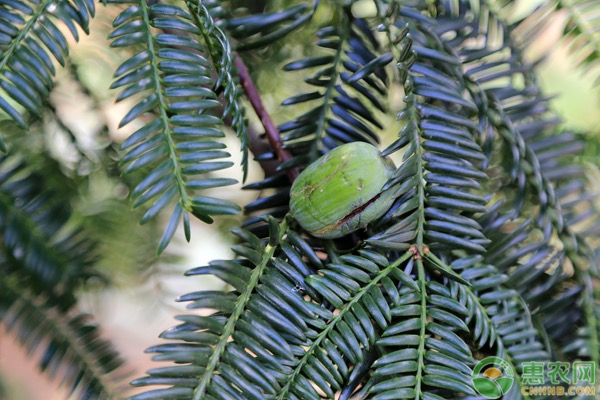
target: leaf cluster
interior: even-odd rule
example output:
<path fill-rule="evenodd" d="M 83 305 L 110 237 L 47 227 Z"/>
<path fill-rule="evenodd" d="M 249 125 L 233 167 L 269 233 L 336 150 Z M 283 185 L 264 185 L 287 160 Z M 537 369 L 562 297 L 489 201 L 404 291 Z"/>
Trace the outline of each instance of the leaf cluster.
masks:
<path fill-rule="evenodd" d="M 377 15 L 367 19 L 356 17 L 351 6 L 338 7 L 330 26 L 315 28 L 315 51 L 307 57 L 284 64 L 283 70 L 303 75 L 308 88 L 283 101 L 283 105 L 299 109 L 299 116 L 278 126 L 285 147 L 293 156 L 279 165 L 279 172 L 245 187 L 262 192 L 260 197 L 246 206 L 247 219 L 242 229 L 234 232 L 241 240 L 233 249 L 239 257 L 190 270 L 188 274 L 214 274 L 230 286 L 229 290 L 196 292 L 181 297 L 191 309 L 204 308 L 209 316 L 179 316 L 184 323 L 162 333 L 171 342 L 149 349 L 157 360 L 174 360 L 176 365 L 152 370 L 134 385 L 168 385 L 133 397 L 137 399 L 158 398 L 230 399 L 413 398 L 436 399 L 478 396 L 472 382 L 472 369 L 478 360 L 493 354 L 504 359 L 518 372 L 526 362 L 598 360 L 597 294 L 593 288 L 598 276 L 595 251 L 597 213 L 583 171 L 572 159 L 582 149 L 577 135 L 563 131 L 538 85 L 534 65 L 524 57 L 522 44 L 512 35 L 532 20 L 507 18 L 506 11 L 493 2 L 443 1 L 434 3 L 376 3 Z M 396 201 L 387 214 L 364 230 L 336 240 L 316 240 L 287 218 L 290 186 L 286 170 L 304 167 L 330 149 L 356 140 L 377 143 L 385 128 L 375 116 L 396 111 L 402 126 L 395 141 L 382 153 L 402 159 L 394 175 L 382 190 L 395 189 Z M 390 110 L 390 88 L 403 89 L 403 110 Z M 253 32 L 263 35 L 258 17 L 243 20 Z M 271 27 L 277 15 L 286 22 L 288 10 L 266 17 L 263 30 Z M 522 398 L 519 381 L 504 398 Z M 257 155 L 262 162 L 276 158 L 275 151 Z M 189 357 L 191 347 L 202 356 Z"/>
<path fill-rule="evenodd" d="M 171 213 L 157 251 L 165 250 L 180 225 L 189 241 L 192 216 L 211 224 L 215 216 L 237 214 L 242 208 L 211 190 L 236 184 L 227 174 L 232 165 L 225 138 L 230 127 L 242 143 L 242 168 L 247 172 L 249 146 L 259 150 L 263 136 L 246 122 L 245 99 L 260 118 L 269 143 L 253 155 L 267 173 L 264 178 L 245 184 L 258 198 L 245 206 L 242 225 L 233 230 L 235 257 L 188 270 L 187 276 L 217 276 L 226 288 L 196 291 L 178 297 L 192 312 L 178 316 L 178 324 L 160 335 L 166 341 L 147 350 L 161 365 L 131 383 L 144 389 L 131 399 L 435 399 L 476 397 L 471 374 L 478 360 L 495 354 L 519 372 L 525 362 L 600 360 L 600 323 L 597 262 L 600 225 L 597 201 L 578 158 L 584 146 L 580 134 L 564 129 L 537 81 L 536 65 L 523 52 L 556 9 L 569 11 L 568 30 L 584 67 L 594 67 L 598 51 L 593 14 L 598 8 L 590 1 L 546 1 L 520 19 L 513 1 L 473 0 L 341 2 L 274 2 L 256 14 L 232 1 L 109 1 L 118 10 L 110 35 L 111 48 L 128 56 L 115 71 L 113 87 L 127 110 L 119 125 L 136 128 L 120 146 L 119 163 L 134 208 L 139 208 L 145 224 L 166 211 Z M 60 373 L 81 399 L 120 397 L 114 377 L 121 361 L 90 320 L 78 312 L 76 290 L 92 277 L 97 277 L 94 243 L 73 219 L 69 206 L 74 192 L 58 191 L 43 167 L 18 154 L 25 151 L 14 142 L 13 153 L 0 158 L 0 319 L 31 352 L 40 344 L 45 347 L 40 365 L 52 375 Z M 67 65 L 70 50 L 64 27 L 74 39 L 89 28 L 96 6 L 90 1 L 7 0 L 0 4 L 0 109 L 25 130 L 46 114 L 61 122 L 48 98 L 58 64 Z M 307 234 L 289 214 L 290 187 L 295 174 L 335 147 L 358 140 L 378 146 L 391 132 L 396 136 L 381 152 L 397 161 L 397 168 L 381 191 L 394 191 L 394 205 L 366 228 L 337 239 L 321 240 Z M 286 45 L 300 28 L 313 39 L 303 56 L 291 51 L 282 66 L 286 78 L 304 83 L 282 104 L 288 113 L 273 126 L 259 90 L 246 72 L 243 57 Z M 99 168 L 113 169 L 114 147 L 105 147 Z M 505 399 L 522 399 L 518 378 Z M 372 13 L 358 12 L 368 3 Z"/>

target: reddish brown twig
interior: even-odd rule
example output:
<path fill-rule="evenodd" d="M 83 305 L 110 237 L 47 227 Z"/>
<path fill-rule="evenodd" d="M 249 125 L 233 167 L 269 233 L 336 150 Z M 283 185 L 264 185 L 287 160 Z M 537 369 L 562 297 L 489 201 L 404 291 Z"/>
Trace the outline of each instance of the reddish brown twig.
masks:
<path fill-rule="evenodd" d="M 283 147 L 283 143 L 278 129 L 272 120 L 265 108 L 260 95 L 255 85 L 245 64 L 240 55 L 236 53 L 234 60 L 234 65 L 238 71 L 240 82 L 246 96 L 260 120 L 264 128 L 266 136 L 280 163 L 282 163 L 292 159 L 293 157 L 291 153 Z M 295 180 L 299 173 L 299 169 L 295 167 L 285 170 L 291 182 Z"/>

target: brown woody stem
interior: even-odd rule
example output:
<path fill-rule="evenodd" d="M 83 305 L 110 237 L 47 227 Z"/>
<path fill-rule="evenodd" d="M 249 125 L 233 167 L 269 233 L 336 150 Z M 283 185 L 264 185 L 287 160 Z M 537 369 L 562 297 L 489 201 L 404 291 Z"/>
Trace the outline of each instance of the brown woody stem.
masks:
<path fill-rule="evenodd" d="M 260 95 L 242 58 L 236 52 L 234 60 L 234 65 L 238 71 L 240 82 L 246 96 L 264 128 L 267 139 L 272 148 L 277 156 L 279 162 L 282 163 L 292 159 L 293 157 L 291 153 L 283 147 L 283 143 L 278 129 L 272 120 L 265 108 Z M 291 182 L 295 180 L 299 173 L 298 167 L 285 170 Z"/>

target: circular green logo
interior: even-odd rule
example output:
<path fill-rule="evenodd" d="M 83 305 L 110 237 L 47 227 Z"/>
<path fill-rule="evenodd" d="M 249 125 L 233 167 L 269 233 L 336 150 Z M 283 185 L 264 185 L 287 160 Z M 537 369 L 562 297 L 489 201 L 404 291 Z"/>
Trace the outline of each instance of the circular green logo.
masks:
<path fill-rule="evenodd" d="M 473 371 L 473 384 L 475 389 L 483 396 L 489 399 L 498 399 L 509 391 L 514 382 L 514 372 L 510 364 L 498 357 L 487 357 L 479 362 L 475 367 Z"/>

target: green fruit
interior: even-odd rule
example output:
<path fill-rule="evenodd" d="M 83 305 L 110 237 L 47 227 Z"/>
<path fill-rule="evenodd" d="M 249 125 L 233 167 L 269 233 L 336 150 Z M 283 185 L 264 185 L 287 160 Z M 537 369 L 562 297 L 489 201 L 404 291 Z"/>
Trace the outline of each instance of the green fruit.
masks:
<path fill-rule="evenodd" d="M 292 186 L 290 194 L 290 207 L 292 215 L 305 230 L 316 237 L 327 238 L 338 238 L 364 227 L 374 220 L 382 216 L 392 205 L 394 197 L 390 191 L 382 192 L 380 191 L 396 169 L 393 163 L 389 158 L 382 157 L 376 147 L 363 142 L 354 142 L 337 147 L 308 166 L 298 177 Z"/>

